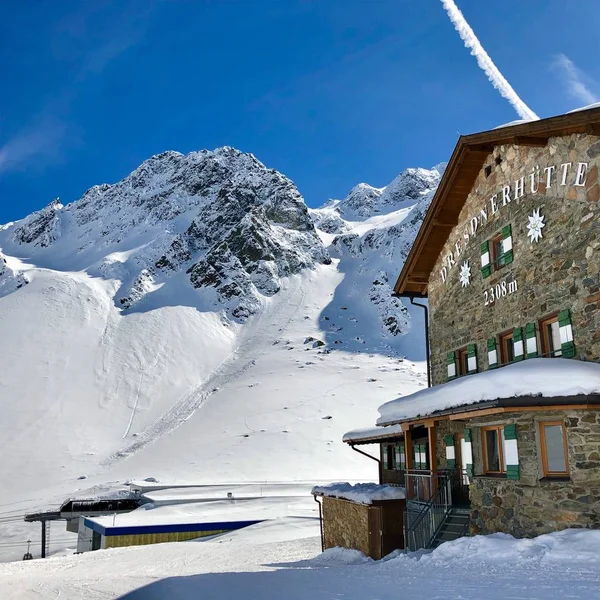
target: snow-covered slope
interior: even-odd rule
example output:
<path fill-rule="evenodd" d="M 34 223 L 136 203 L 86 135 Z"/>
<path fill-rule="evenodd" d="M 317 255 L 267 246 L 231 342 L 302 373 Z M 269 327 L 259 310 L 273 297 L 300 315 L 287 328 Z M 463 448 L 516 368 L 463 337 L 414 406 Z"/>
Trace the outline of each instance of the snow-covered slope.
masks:
<path fill-rule="evenodd" d="M 170 152 L 151 158 L 120 183 L 93 187 L 79 200 L 64 207 L 57 201 L 21 221 L 0 228 L 0 430 L 4 459 L 0 464 L 0 558 L 22 554 L 21 541 L 39 538 L 38 526 L 24 532 L 17 519 L 26 511 L 48 507 L 74 494 L 88 495 L 130 479 L 151 477 L 170 482 L 318 481 L 375 479 L 375 463 L 352 452 L 339 441 L 343 432 L 375 421 L 380 403 L 426 385 L 421 347 L 422 333 L 410 334 L 410 319 L 403 306 L 388 295 L 439 177 L 439 171 L 415 170 L 379 192 L 377 200 L 388 198 L 359 219 L 356 200 L 331 203 L 310 213 L 293 183 L 249 155 L 227 148 L 184 155 Z M 339 226 L 328 228 L 321 223 L 327 218 L 339 221 Z"/>
<path fill-rule="evenodd" d="M 367 345 L 364 350 L 382 349 L 389 353 L 397 352 L 410 357 L 424 356 L 424 336 L 403 335 L 410 331 L 412 319 L 417 321 L 417 331 L 422 323 L 422 311 L 408 306 L 392 296 L 393 286 L 417 233 L 445 167 L 443 163 L 430 170 L 420 169 L 406 169 L 388 187 L 378 189 L 362 183 L 354 187 L 344 200 L 331 200 L 322 207 L 311 211 L 313 219 L 332 255 L 340 260 L 338 268 L 345 276 L 341 285 L 336 288 L 336 299 L 347 304 L 349 310 L 341 317 L 326 309 L 323 315 L 328 342 L 335 344 L 343 343 L 342 338 L 357 340 Z"/>

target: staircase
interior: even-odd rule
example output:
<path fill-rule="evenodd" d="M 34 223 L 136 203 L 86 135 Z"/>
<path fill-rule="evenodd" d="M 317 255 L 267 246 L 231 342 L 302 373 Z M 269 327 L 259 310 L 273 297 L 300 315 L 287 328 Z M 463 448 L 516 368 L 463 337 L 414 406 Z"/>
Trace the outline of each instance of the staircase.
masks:
<path fill-rule="evenodd" d="M 452 541 L 468 534 L 470 518 L 470 509 L 466 508 L 452 507 L 442 526 L 436 534 L 429 547 L 436 548 L 443 543 L 447 541 Z"/>

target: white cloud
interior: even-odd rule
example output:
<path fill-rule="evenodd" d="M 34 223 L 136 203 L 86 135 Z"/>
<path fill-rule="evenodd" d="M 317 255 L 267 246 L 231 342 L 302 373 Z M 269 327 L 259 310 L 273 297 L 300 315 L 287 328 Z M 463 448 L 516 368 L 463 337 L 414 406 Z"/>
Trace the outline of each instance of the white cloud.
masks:
<path fill-rule="evenodd" d="M 470 49 L 472 54 L 476 59 L 479 66 L 486 74 L 489 80 L 502 96 L 508 100 L 520 117 L 526 120 L 535 120 L 539 118 L 521 99 L 509 83 L 498 69 L 479 41 L 474 32 L 453 0 L 441 0 L 444 7 L 457 32 L 458 32 L 466 47 Z"/>
<path fill-rule="evenodd" d="M 107 66 L 143 38 L 156 3 L 145 4 L 142 0 L 132 0 L 126 9 L 121 9 L 119 19 L 112 23 L 109 31 L 97 33 L 97 19 L 103 8 L 103 4 L 89 3 L 68 16 L 61 22 L 56 37 L 62 43 L 61 50 L 64 54 L 71 53 L 82 55 L 79 67 L 72 79 L 72 83 L 60 92 L 58 96 L 33 116 L 30 122 L 7 139 L 3 139 L 0 130 L 0 176 L 5 172 L 22 170 L 37 160 L 39 166 L 61 161 L 65 146 L 75 145 L 78 129 L 70 117 L 71 104 L 78 97 L 87 78 L 101 75 Z M 93 38 L 93 43 L 88 43 L 88 38 Z"/>
<path fill-rule="evenodd" d="M 564 54 L 559 54 L 553 64 L 557 68 L 562 72 L 566 82 L 569 94 L 585 104 L 591 104 L 598 101 L 598 96 L 591 91 L 589 86 L 595 83 L 588 77 Z"/>
<path fill-rule="evenodd" d="M 60 161 L 62 156 L 61 149 L 67 127 L 60 119 L 44 116 L 36 119 L 33 123 L 19 131 L 2 144 L 0 144 L 0 174 L 4 172 L 21 170 L 32 160 L 39 159 L 46 163 Z"/>

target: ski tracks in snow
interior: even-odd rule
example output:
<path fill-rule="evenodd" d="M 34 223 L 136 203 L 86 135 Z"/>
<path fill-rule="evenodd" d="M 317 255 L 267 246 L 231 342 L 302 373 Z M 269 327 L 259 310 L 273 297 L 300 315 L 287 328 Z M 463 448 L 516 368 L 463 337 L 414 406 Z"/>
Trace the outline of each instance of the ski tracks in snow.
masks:
<path fill-rule="evenodd" d="M 142 431 L 133 442 L 120 449 L 102 462 L 102 466 L 109 466 L 118 461 L 128 458 L 172 431 L 189 419 L 206 401 L 214 393 L 240 377 L 256 363 L 256 359 L 266 351 L 273 338 L 280 336 L 282 330 L 286 328 L 304 302 L 305 294 L 300 278 L 294 277 L 287 280 L 288 288 L 280 291 L 274 301 L 275 307 L 265 307 L 261 314 L 243 326 L 240 342 L 235 350 L 214 370 L 210 376 L 181 398 L 162 416 Z"/>

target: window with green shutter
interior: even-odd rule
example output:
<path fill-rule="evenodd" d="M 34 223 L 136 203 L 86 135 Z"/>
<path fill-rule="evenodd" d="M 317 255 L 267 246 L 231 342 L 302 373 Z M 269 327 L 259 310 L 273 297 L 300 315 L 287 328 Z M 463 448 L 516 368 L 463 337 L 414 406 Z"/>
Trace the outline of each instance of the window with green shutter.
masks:
<path fill-rule="evenodd" d="M 489 240 L 483 242 L 480 247 L 481 261 L 481 270 L 483 279 L 489 276 L 494 272 L 513 262 L 514 257 L 511 224 L 505 226 Z"/>
<path fill-rule="evenodd" d="M 566 358 L 571 358 L 575 356 L 575 348 L 573 339 L 573 335 L 570 312 L 568 309 L 560 311 L 558 317 L 560 337 L 562 356 Z"/>
<path fill-rule="evenodd" d="M 447 353 L 447 380 L 451 380 L 457 377 L 456 359 L 455 352 L 453 351 Z"/>
<path fill-rule="evenodd" d="M 505 265 L 509 264 L 513 262 L 513 253 L 512 236 L 511 225 L 506 225 L 502 230 L 502 250 L 503 264 Z"/>
<path fill-rule="evenodd" d="M 549 357 L 556 357 L 573 358 L 575 355 L 575 349 L 570 311 L 568 309 L 561 311 L 557 314 L 545 318 L 540 320 L 539 327 L 542 356 Z"/>
<path fill-rule="evenodd" d="M 484 241 L 481 245 L 480 249 L 481 253 L 481 272 L 484 279 L 490 276 L 492 272 L 491 258 L 490 254 L 489 241 Z"/>
<path fill-rule="evenodd" d="M 496 368 L 498 365 L 498 356 L 497 349 L 496 338 L 491 338 L 487 340 L 488 358 L 488 365 L 490 369 Z"/>
<path fill-rule="evenodd" d="M 523 360 L 524 356 L 523 332 L 522 328 L 515 328 L 513 332 L 513 339 L 512 337 L 513 347 L 514 361 L 519 361 Z"/>
<path fill-rule="evenodd" d="M 395 462 L 394 466 L 395 470 L 406 470 L 406 459 L 405 448 L 404 443 L 400 442 L 395 445 Z"/>
<path fill-rule="evenodd" d="M 478 369 L 477 362 L 476 344 L 469 344 L 467 347 L 467 374 L 472 374 L 476 373 Z"/>
<path fill-rule="evenodd" d="M 537 339 L 536 328 L 535 323 L 527 323 L 525 330 L 525 353 L 528 358 L 533 358 L 538 356 Z"/>

